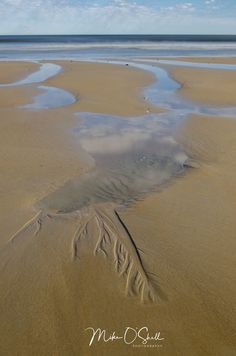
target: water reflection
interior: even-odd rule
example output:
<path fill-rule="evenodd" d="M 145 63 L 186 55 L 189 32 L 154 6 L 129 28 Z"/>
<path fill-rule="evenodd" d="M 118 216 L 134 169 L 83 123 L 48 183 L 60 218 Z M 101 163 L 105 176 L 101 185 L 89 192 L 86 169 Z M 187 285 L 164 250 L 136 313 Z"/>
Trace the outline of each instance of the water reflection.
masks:
<path fill-rule="evenodd" d="M 179 118 L 172 113 L 146 115 L 142 117 L 128 118 L 115 117 L 108 115 L 100 115 L 88 113 L 78 114 L 82 121 L 75 132 L 83 149 L 94 158 L 95 166 L 91 171 L 65 184 L 65 186 L 42 201 L 41 206 L 63 212 L 71 212 L 98 203 L 110 202 L 120 204 L 128 204 L 133 201 L 139 199 L 147 192 L 166 182 L 172 177 L 182 172 L 184 163 L 187 158 L 181 146 L 174 140 L 172 135 L 175 124 Z"/>
<path fill-rule="evenodd" d="M 197 103 L 188 99 L 186 99 L 177 93 L 177 91 L 182 85 L 169 76 L 167 69 L 159 67 L 157 63 L 164 64 L 175 65 L 176 62 L 185 67 L 185 62 L 172 61 L 166 61 L 162 60 L 158 61 L 140 59 L 139 61 L 137 60 L 130 62 L 124 62 L 131 66 L 148 71 L 154 74 L 157 79 L 152 85 L 147 87 L 144 92 L 145 98 L 154 105 L 173 111 L 178 112 L 180 118 L 184 118 L 190 114 L 198 114 L 216 116 L 236 117 L 236 107 L 213 106 L 204 104 Z M 187 62 L 189 67 L 231 70 L 236 70 L 236 65 L 201 63 L 197 63 Z M 114 63 L 120 64 L 124 63 L 123 61 L 111 61 Z"/>
<path fill-rule="evenodd" d="M 76 100 L 76 99 L 73 94 L 65 90 L 53 87 L 43 86 L 38 86 L 37 89 L 42 90 L 44 90 L 42 94 L 35 95 L 33 99 L 33 103 L 22 106 L 20 108 L 33 110 L 51 109 L 73 104 Z"/>
<path fill-rule="evenodd" d="M 68 183 L 62 188 L 45 199 L 41 204 L 46 207 L 67 212 L 80 209 L 93 203 L 110 202 L 124 204 L 139 198 L 145 193 L 154 189 L 182 171 L 187 158 L 182 148 L 173 138 L 173 132 L 175 125 L 185 118 L 188 114 L 192 113 L 218 115 L 235 115 L 235 108 L 219 108 L 196 104 L 179 96 L 176 91 L 181 85 L 171 78 L 166 70 L 149 61 L 143 62 L 131 61 L 133 62 L 111 61 L 115 64 L 127 64 L 153 73 L 157 79 L 153 84 L 145 89 L 145 99 L 151 104 L 160 106 L 169 110 L 168 112 L 159 114 L 151 114 L 139 117 L 130 118 L 116 117 L 109 115 L 86 113 L 77 114 L 81 120 L 75 132 L 82 147 L 94 160 L 94 166 L 93 170 Z M 33 104 L 24 106 L 24 108 L 35 109 L 44 109 L 61 106 L 73 103 L 75 99 L 73 95 L 61 89 L 40 86 L 45 92 L 36 96 Z M 52 64 L 43 64 L 40 70 L 11 85 L 21 85 L 42 81 L 61 70 L 60 66 Z"/>
<path fill-rule="evenodd" d="M 33 97 L 33 103 L 28 104 L 20 107 L 20 108 L 33 110 L 50 109 L 64 106 L 73 104 L 76 100 L 75 96 L 71 93 L 65 90 L 59 88 L 51 87 L 41 85 L 36 87 L 36 88 L 44 92 L 42 94 L 38 94 Z M 0 84 L 0 88 L 8 87 L 12 87 L 24 85 L 30 85 L 34 84 L 41 83 L 52 77 L 56 75 L 62 71 L 62 67 L 59 65 L 51 63 L 45 63 L 40 65 L 40 68 L 36 71 L 28 75 L 24 78 L 15 82 L 7 84 Z"/>
<path fill-rule="evenodd" d="M 40 68 L 36 71 L 28 75 L 24 78 L 20 80 L 18 80 L 12 83 L 6 84 L 0 84 L 0 87 L 11 87 L 23 85 L 33 84 L 40 83 L 56 75 L 62 70 L 61 66 L 51 63 L 45 63 L 40 65 Z"/>

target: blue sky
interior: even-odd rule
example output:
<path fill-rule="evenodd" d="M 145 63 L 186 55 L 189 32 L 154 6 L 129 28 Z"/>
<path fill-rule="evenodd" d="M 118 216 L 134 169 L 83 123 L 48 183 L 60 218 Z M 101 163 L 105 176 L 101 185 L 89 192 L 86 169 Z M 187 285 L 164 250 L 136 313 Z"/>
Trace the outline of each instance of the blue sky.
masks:
<path fill-rule="evenodd" d="M 187 1 L 175 0 L 83 0 L 0 0 L 0 34 L 45 34 L 50 33 L 55 34 L 66 33 L 82 34 L 107 33 L 111 34 L 118 33 L 139 33 L 148 34 L 179 33 L 236 34 L 236 0 L 187 0 Z"/>

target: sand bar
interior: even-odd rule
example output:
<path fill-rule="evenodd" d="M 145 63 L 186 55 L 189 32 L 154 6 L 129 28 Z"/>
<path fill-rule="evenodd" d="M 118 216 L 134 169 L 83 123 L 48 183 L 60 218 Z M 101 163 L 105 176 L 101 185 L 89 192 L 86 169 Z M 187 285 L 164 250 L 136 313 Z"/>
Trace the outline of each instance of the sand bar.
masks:
<path fill-rule="evenodd" d="M 103 113 L 117 115 L 132 116 L 145 114 L 147 110 L 155 112 L 162 111 L 156 107 L 152 107 L 149 103 L 145 101 L 142 92 L 144 88 L 152 83 L 155 79 L 153 75 L 144 71 L 124 65 L 116 65 L 99 63 L 55 61 L 55 63 L 63 66 L 63 72 L 57 76 L 45 82 L 45 85 L 60 87 L 73 93 L 78 100 L 75 104 L 70 106 L 70 110 L 74 112 L 78 111 L 83 112 L 90 112 Z"/>
<path fill-rule="evenodd" d="M 235 71 L 217 70 L 210 70 L 202 68 L 197 68 L 177 67 L 167 66 L 171 76 L 177 81 L 182 84 L 182 88 L 178 91 L 180 95 L 182 95 L 188 99 L 193 101 L 206 104 L 220 106 L 235 106 L 235 91 L 236 73 Z"/>

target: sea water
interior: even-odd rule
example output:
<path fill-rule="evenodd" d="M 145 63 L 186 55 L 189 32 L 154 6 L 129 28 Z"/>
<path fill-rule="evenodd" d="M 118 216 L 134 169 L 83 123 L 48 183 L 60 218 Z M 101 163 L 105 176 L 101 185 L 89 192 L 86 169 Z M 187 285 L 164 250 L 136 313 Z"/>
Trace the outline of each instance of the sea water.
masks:
<path fill-rule="evenodd" d="M 179 56 L 236 56 L 236 35 L 136 35 L 40 35 L 26 35 L 24 36 L 0 36 L 0 60 L 12 59 L 48 59 L 59 58 L 63 59 L 84 58 L 107 58 L 132 57 Z"/>

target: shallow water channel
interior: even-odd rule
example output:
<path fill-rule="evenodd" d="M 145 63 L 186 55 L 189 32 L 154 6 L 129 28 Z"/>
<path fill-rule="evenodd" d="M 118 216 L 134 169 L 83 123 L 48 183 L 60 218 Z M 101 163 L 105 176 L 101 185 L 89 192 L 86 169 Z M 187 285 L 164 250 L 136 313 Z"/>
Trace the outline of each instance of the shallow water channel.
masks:
<path fill-rule="evenodd" d="M 158 63 L 162 64 L 185 65 L 185 62 L 169 61 L 154 61 L 142 59 L 128 62 L 118 61 L 111 61 L 115 64 L 128 65 L 153 73 L 157 79 L 153 84 L 145 89 L 143 95 L 147 103 L 147 109 L 149 104 L 156 105 L 167 110 L 163 113 L 150 113 L 137 117 L 120 117 L 109 115 L 89 113 L 74 113 L 79 118 L 78 126 L 74 131 L 83 149 L 93 158 L 94 164 L 93 168 L 88 172 L 75 179 L 68 182 L 61 188 L 43 200 L 40 205 L 46 208 L 52 208 L 62 212 L 70 212 L 95 203 L 111 202 L 125 205 L 137 199 L 141 198 L 144 194 L 157 188 L 182 172 L 188 158 L 183 149 L 174 139 L 174 132 L 178 124 L 191 113 L 214 115 L 224 115 L 229 116 L 236 115 L 236 108 L 230 107 L 216 107 L 197 104 L 183 98 L 176 92 L 180 85 L 169 76 L 166 69 L 158 66 Z M 26 105 L 21 109 L 34 110 L 50 109 L 72 104 L 76 98 L 70 93 L 64 90 L 42 85 L 45 80 L 60 73 L 62 69 L 58 64 L 45 63 L 40 66 L 39 70 L 23 79 L 0 87 L 41 84 L 37 88 L 44 92 L 34 96 L 34 102 Z M 230 70 L 236 70 L 236 65 L 231 65 L 200 63 L 187 63 L 188 66 Z"/>

